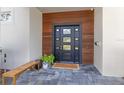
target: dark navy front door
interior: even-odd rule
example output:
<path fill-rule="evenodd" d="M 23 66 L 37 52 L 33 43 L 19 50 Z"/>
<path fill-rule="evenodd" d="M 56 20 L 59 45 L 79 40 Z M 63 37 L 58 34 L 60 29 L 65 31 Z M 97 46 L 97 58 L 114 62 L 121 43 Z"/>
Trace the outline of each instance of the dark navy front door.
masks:
<path fill-rule="evenodd" d="M 81 52 L 81 46 L 80 42 L 81 40 L 80 25 L 57 25 L 55 26 L 54 27 L 54 54 L 56 58 L 56 60 L 60 62 L 71 63 L 80 63 L 81 59 L 80 52 L 81 54 L 80 50 Z"/>

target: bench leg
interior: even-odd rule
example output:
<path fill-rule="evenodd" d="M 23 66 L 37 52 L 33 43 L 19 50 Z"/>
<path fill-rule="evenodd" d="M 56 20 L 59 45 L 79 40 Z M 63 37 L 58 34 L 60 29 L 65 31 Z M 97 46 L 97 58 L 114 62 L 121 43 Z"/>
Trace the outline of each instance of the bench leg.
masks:
<path fill-rule="evenodd" d="M 40 65 L 38 63 L 37 68 L 38 66 L 38 71 L 40 69 Z"/>
<path fill-rule="evenodd" d="M 33 70 L 35 70 L 34 64 L 31 68 Z"/>
<path fill-rule="evenodd" d="M 6 83 L 6 77 L 2 76 L 2 85 L 5 85 Z"/>
<path fill-rule="evenodd" d="M 13 78 L 12 84 L 15 85 L 16 85 L 16 76 L 14 77 Z"/>

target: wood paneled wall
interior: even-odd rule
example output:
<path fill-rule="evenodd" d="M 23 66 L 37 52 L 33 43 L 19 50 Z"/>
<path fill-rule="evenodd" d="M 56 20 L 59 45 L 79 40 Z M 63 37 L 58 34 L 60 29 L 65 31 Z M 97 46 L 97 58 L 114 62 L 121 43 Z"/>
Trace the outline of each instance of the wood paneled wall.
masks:
<path fill-rule="evenodd" d="M 82 52 L 82 60 L 83 64 L 93 64 L 94 52 L 94 11 L 88 10 L 82 10 L 84 11 L 79 11 L 65 12 L 49 13 L 43 13 L 43 40 L 42 38 L 43 42 L 43 54 L 48 54 L 52 53 L 52 36 L 53 24 L 73 23 L 81 23 L 82 25 L 82 45 L 83 43 Z"/>

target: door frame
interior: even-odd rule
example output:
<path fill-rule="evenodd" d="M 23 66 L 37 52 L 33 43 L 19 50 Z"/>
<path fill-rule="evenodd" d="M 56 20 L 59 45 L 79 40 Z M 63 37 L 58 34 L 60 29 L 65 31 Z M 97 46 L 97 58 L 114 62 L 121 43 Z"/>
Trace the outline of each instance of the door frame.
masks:
<path fill-rule="evenodd" d="M 80 59 L 80 60 L 79 64 L 83 64 L 82 60 L 83 62 L 82 58 L 83 59 L 82 53 L 83 54 L 82 52 L 83 44 L 82 40 L 83 42 L 82 37 L 83 30 L 82 27 L 82 22 L 78 23 L 53 23 L 52 28 L 52 54 L 54 54 L 55 46 L 54 48 L 55 43 L 54 45 L 55 41 L 55 38 L 54 40 L 55 35 L 54 32 L 55 26 L 67 26 L 74 25 L 72 26 L 77 25 L 79 25 L 80 29 L 80 42 L 79 40 L 80 44 L 80 53 L 79 51 L 80 55 L 79 53 Z"/>

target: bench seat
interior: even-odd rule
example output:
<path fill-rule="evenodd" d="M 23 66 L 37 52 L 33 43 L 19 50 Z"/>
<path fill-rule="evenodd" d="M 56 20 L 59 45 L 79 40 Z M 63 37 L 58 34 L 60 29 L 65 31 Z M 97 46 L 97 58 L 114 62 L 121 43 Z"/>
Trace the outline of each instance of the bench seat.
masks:
<path fill-rule="evenodd" d="M 15 85 L 16 84 L 16 80 L 19 75 L 25 71 L 34 67 L 34 66 L 38 66 L 38 70 L 39 68 L 39 63 L 41 62 L 33 62 L 35 61 L 31 62 L 25 64 L 10 71 L 6 72 L 2 74 L 2 84 L 5 84 L 6 82 L 5 78 L 6 79 L 8 77 L 14 78 L 13 79 L 13 83 L 11 84 Z"/>

